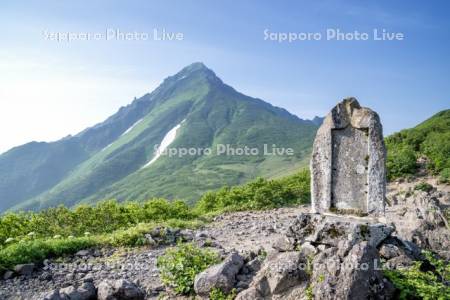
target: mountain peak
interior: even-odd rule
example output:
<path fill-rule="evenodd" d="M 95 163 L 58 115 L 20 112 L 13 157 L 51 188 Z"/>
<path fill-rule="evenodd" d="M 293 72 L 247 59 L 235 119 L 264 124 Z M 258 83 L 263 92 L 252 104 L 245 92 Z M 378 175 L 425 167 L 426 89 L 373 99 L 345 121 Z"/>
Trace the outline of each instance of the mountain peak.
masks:
<path fill-rule="evenodd" d="M 202 62 L 195 62 L 185 67 L 183 70 L 189 71 L 206 70 L 212 71 Z"/>
<path fill-rule="evenodd" d="M 211 79 L 217 80 L 217 78 L 220 82 L 220 80 L 212 70 L 207 67 L 204 63 L 200 62 L 195 62 L 185 67 L 179 72 L 174 76 L 177 78 L 183 78 L 191 76 L 197 74 L 202 74 L 202 75 Z"/>

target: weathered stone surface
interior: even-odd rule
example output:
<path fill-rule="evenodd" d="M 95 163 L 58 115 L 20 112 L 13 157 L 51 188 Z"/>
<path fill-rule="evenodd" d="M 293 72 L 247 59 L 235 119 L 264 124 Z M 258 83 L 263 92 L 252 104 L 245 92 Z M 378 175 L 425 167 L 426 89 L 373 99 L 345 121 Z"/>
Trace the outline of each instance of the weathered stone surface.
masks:
<path fill-rule="evenodd" d="M 307 260 L 301 252 L 295 251 L 290 252 L 285 252 L 277 253 L 267 258 L 258 274 L 254 278 L 250 287 L 237 295 L 236 300 L 273 299 L 300 299 L 295 295 L 302 294 L 307 285 L 308 274 L 307 273 Z"/>
<path fill-rule="evenodd" d="M 59 292 L 61 299 L 80 300 L 91 300 L 96 299 L 96 289 L 93 283 L 83 283 L 83 285 L 77 288 L 73 286 L 71 286 L 61 289 Z"/>
<path fill-rule="evenodd" d="M 92 254 L 92 251 L 90 250 L 85 249 L 87 250 L 80 250 L 74 254 L 76 255 L 74 256 L 84 257 L 88 256 Z"/>
<path fill-rule="evenodd" d="M 347 242 L 347 247 L 351 247 L 357 243 L 362 241 L 366 241 L 372 246 L 377 247 L 384 240 L 392 234 L 394 228 L 385 224 L 375 223 L 373 219 L 369 218 L 353 218 L 346 216 L 339 216 L 311 214 L 304 213 L 298 216 L 287 229 L 286 235 L 290 241 L 294 240 L 295 242 L 289 245 L 289 248 L 296 248 L 307 242 L 316 246 L 321 245 L 328 247 L 335 247 L 344 248 L 344 243 Z M 275 247 L 279 246 L 278 240 Z"/>
<path fill-rule="evenodd" d="M 212 289 L 215 288 L 221 289 L 225 293 L 229 293 L 233 288 L 236 281 L 236 276 L 241 268 L 244 264 L 244 258 L 237 253 L 232 253 L 221 263 L 217 265 L 212 266 L 199 274 L 195 277 L 194 286 L 195 293 L 201 296 L 208 296 Z"/>
<path fill-rule="evenodd" d="M 14 270 L 17 274 L 27 276 L 31 275 L 35 267 L 36 266 L 32 263 L 28 264 L 20 264 L 15 266 L 14 269 Z"/>
<path fill-rule="evenodd" d="M 61 297 L 59 293 L 59 289 L 55 289 L 47 293 L 43 296 L 43 300 L 61 300 Z"/>
<path fill-rule="evenodd" d="M 370 109 L 361 107 L 355 98 L 348 98 L 339 103 L 327 116 L 318 131 L 314 143 L 311 163 L 312 189 L 312 211 L 316 213 L 338 210 L 345 212 L 379 214 L 383 214 L 386 188 L 386 181 L 385 158 L 386 154 L 382 132 L 382 127 L 378 115 Z"/>
<path fill-rule="evenodd" d="M 3 279 L 6 280 L 10 279 L 14 277 L 14 272 L 9 270 L 7 271 L 3 274 Z"/>
<path fill-rule="evenodd" d="M 424 179 L 411 183 L 409 189 L 404 189 L 400 192 L 397 188 L 389 190 L 388 199 L 394 200 L 397 199 L 393 206 L 388 209 L 385 217 L 395 224 L 397 236 L 403 240 L 408 241 L 420 248 L 431 250 L 435 252 L 445 259 L 450 260 L 450 226 L 446 220 L 445 215 L 445 209 L 450 205 L 450 198 L 448 194 L 444 194 L 433 190 L 429 192 L 417 191 L 412 190 L 414 186 Z"/>
<path fill-rule="evenodd" d="M 92 300 L 97 299 L 96 294 L 96 288 L 92 282 L 84 282 L 81 286 L 77 288 L 73 286 L 69 286 L 61 289 L 56 289 L 51 291 L 42 297 L 45 300 L 68 300 L 66 299 L 73 300 Z"/>
<path fill-rule="evenodd" d="M 98 289 L 97 294 L 98 300 L 142 300 L 145 298 L 145 294 L 137 285 L 127 280 L 121 279 L 116 281 L 110 281 L 106 280 L 102 282 L 98 285 Z"/>
<path fill-rule="evenodd" d="M 381 266 L 378 255 L 377 249 L 366 242 L 360 242 L 352 247 L 346 256 L 340 256 L 335 248 L 330 248 L 316 256 L 313 263 L 314 267 L 311 282 L 314 282 L 313 287 L 313 293 L 316 299 L 391 299 L 394 290 L 391 284 L 383 278 L 382 272 L 377 268 Z"/>

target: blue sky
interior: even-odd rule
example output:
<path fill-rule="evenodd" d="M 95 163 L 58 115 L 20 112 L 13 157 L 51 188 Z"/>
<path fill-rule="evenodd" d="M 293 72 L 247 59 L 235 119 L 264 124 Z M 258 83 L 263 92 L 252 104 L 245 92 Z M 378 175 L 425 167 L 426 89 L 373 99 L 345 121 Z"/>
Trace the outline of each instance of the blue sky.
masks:
<path fill-rule="evenodd" d="M 227 83 L 244 93 L 282 107 L 304 119 L 326 114 L 335 103 L 347 96 L 356 96 L 362 105 L 370 107 L 380 114 L 386 134 L 414 125 L 435 113 L 450 106 L 450 20 L 448 16 L 450 5 L 447 1 L 374 1 L 272 1 L 167 1 L 44 1 L 29 1 L 27 5 L 16 1 L 3 1 L 0 5 L 0 105 L 0 152 L 32 140 L 51 141 L 79 131 L 102 120 L 133 99 L 153 90 L 164 78 L 175 73 L 192 62 L 202 61 Z M 137 41 L 99 40 L 59 42 L 46 39 L 44 32 L 71 32 L 104 33 L 107 28 L 118 29 L 122 32 L 145 32 L 151 35 L 154 29 L 183 33 L 183 41 Z M 343 32 L 367 32 L 371 36 L 374 29 L 403 33 L 405 37 L 403 41 L 345 41 L 325 40 L 326 29 L 339 29 Z M 323 36 L 322 40 L 287 42 L 263 40 L 266 28 L 270 32 L 320 32 Z"/>

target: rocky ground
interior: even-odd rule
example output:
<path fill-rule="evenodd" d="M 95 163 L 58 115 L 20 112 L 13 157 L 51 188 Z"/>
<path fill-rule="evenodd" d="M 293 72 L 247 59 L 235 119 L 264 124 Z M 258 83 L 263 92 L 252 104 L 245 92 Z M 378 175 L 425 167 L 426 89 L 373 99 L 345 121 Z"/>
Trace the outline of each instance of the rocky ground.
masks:
<path fill-rule="evenodd" d="M 234 269 L 232 286 L 240 291 L 237 299 L 255 299 L 262 297 L 277 299 L 299 299 L 304 297 L 312 279 L 324 283 L 314 287 L 316 296 L 333 291 L 335 273 L 322 278 L 323 274 L 299 271 L 287 274 L 279 273 L 271 274 L 270 265 L 297 265 L 307 259 L 308 250 L 324 261 L 336 259 L 343 261 L 364 257 L 385 256 L 394 265 L 408 265 L 415 258 L 407 245 L 399 241 L 406 241 L 423 248 L 432 249 L 446 259 L 450 259 L 450 232 L 444 210 L 450 207 L 450 186 L 436 183 L 435 178 L 423 177 L 415 180 L 394 182 L 389 185 L 387 198 L 390 204 L 387 208 L 386 217 L 369 223 L 384 223 L 382 229 L 368 226 L 370 231 L 386 241 L 373 241 L 373 237 L 364 238 L 365 225 L 367 220 L 355 217 L 341 222 L 336 231 L 347 236 L 364 236 L 351 239 L 344 247 L 334 231 L 324 230 L 330 221 L 329 217 L 320 220 L 308 217 L 308 207 L 287 208 L 258 212 L 239 212 L 219 216 L 210 224 L 196 231 L 167 231 L 162 241 L 158 232 L 152 232 L 147 236 L 155 246 L 127 249 L 88 249 L 73 256 L 46 261 L 42 266 L 19 266 L 16 273 L 3 274 L 7 278 L 0 281 L 0 299 L 87 299 L 92 298 L 115 299 L 153 299 L 170 294 L 161 283 L 155 260 L 178 238 L 194 242 L 203 247 L 215 247 L 226 259 L 224 268 Z M 371 288 L 374 292 L 385 290 L 387 296 L 391 287 L 378 273 L 374 273 Z M 201 293 L 207 290 L 211 273 L 224 271 L 216 268 L 203 276 L 196 284 L 196 289 Z M 414 190 L 415 185 L 425 180 L 435 187 L 429 192 Z M 262 264 L 256 260 L 256 253 L 267 253 L 266 262 Z M 343 274 L 348 278 L 368 275 L 364 274 Z M 320 232 L 328 232 L 328 236 L 322 236 L 319 240 Z M 310 225 L 311 231 L 303 232 Z M 283 294 L 289 290 L 291 294 Z"/>

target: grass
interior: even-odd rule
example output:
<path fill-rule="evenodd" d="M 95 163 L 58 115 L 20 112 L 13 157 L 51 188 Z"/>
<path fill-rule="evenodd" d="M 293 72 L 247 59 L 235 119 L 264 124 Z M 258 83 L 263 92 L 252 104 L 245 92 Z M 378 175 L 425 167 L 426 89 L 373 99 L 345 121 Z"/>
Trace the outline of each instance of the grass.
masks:
<path fill-rule="evenodd" d="M 233 187 L 225 187 L 216 192 L 212 192 L 204 194 L 195 206 L 189 206 L 181 201 L 169 201 L 165 199 L 153 199 L 142 203 L 132 202 L 119 203 L 113 200 L 101 202 L 93 206 L 81 205 L 72 209 L 62 206 L 46 209 L 39 212 L 30 212 L 8 213 L 0 217 L 0 270 L 11 269 L 16 264 L 32 262 L 39 262 L 48 257 L 55 257 L 73 253 L 81 249 L 92 247 L 115 246 L 141 246 L 146 244 L 145 234 L 158 226 L 174 228 L 197 228 L 211 220 L 213 216 L 228 211 L 233 211 L 267 209 L 304 203 L 309 202 L 309 173 L 303 170 L 297 174 L 280 179 L 270 180 L 259 178 L 245 185 Z"/>
<path fill-rule="evenodd" d="M 126 229 L 121 229 L 105 234 L 92 235 L 84 237 L 33 238 L 22 239 L 15 243 L 3 247 L 0 251 L 0 271 L 10 269 L 17 264 L 30 263 L 41 263 L 45 258 L 56 257 L 60 257 L 68 254 L 72 254 L 80 250 L 95 247 L 101 247 L 112 246 L 117 247 L 126 246 L 133 247 L 146 245 L 147 241 L 145 235 L 154 228 L 159 227 L 181 228 L 179 229 L 189 228 L 193 229 L 197 228 L 203 224 L 201 220 L 186 221 L 175 219 L 164 222 L 140 223 Z"/>

